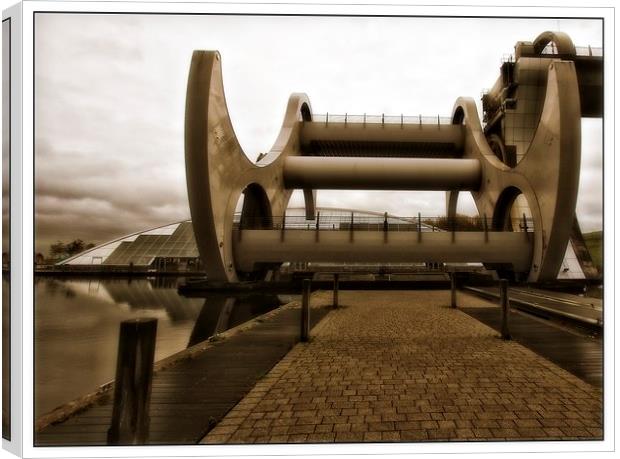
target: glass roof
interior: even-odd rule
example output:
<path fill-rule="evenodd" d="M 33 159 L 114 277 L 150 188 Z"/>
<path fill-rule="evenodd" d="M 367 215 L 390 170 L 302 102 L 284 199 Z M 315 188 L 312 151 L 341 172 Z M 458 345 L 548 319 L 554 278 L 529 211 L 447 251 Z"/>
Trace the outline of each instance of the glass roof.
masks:
<path fill-rule="evenodd" d="M 128 265 L 132 263 L 137 266 L 150 265 L 156 257 L 185 258 L 192 258 L 199 257 L 193 233 L 191 221 L 185 221 L 172 224 L 127 236 L 99 246 L 81 253 L 58 264 L 79 265 L 94 265 L 98 264 L 111 265 Z"/>

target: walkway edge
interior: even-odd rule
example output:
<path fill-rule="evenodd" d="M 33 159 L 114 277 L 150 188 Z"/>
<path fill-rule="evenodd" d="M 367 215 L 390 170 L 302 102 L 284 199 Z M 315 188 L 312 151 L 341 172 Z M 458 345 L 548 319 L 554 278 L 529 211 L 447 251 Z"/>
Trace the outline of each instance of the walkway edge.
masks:
<path fill-rule="evenodd" d="M 263 321 L 285 310 L 300 306 L 300 301 L 295 300 L 272 310 L 236 326 L 194 345 L 155 362 L 153 369 L 154 374 L 186 360 L 194 358 L 214 346 L 216 342 L 220 342 L 252 328 Z M 96 405 L 106 402 L 113 393 L 114 380 L 103 384 L 95 391 L 68 402 L 43 415 L 34 421 L 34 432 L 38 433 L 50 425 L 65 421 L 77 414 Z M 318 291 L 311 293 L 315 295 Z"/>
<path fill-rule="evenodd" d="M 590 326 L 594 325 L 602 328 L 602 322 L 555 309 L 550 308 L 537 304 L 511 298 L 509 298 L 509 302 L 517 308 L 525 310 L 527 312 L 534 310 L 539 310 L 558 317 L 589 325 Z M 474 293 L 488 299 L 499 299 L 499 295 L 497 294 L 473 287 L 465 286 L 463 289 Z"/>
<path fill-rule="evenodd" d="M 258 381 L 255 385 L 222 419 L 234 412 L 251 409 L 255 407 L 260 399 L 259 395 L 261 395 L 268 391 L 279 381 L 281 377 L 289 368 L 297 356 L 307 347 L 309 343 L 298 342 L 277 364 Z M 208 432 L 197 444 L 222 444 L 222 434 L 218 433 L 218 425 Z M 312 340 L 312 335 L 321 331 L 326 325 L 328 321 L 322 320 L 310 330 L 310 343 Z M 327 316 L 333 313 L 338 310 L 330 310 Z"/>

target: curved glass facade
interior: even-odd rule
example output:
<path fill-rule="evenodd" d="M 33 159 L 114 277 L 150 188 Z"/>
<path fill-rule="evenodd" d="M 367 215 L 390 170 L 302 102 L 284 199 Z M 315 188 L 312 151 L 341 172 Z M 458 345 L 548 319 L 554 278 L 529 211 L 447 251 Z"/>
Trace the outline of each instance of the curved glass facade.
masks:
<path fill-rule="evenodd" d="M 151 266 L 155 263 L 165 264 L 186 263 L 190 260 L 195 261 L 199 258 L 194 237 L 191 221 L 183 221 L 141 232 L 132 234 L 85 251 L 73 257 L 62 261 L 58 265 L 76 266 L 93 265 L 120 266 Z"/>

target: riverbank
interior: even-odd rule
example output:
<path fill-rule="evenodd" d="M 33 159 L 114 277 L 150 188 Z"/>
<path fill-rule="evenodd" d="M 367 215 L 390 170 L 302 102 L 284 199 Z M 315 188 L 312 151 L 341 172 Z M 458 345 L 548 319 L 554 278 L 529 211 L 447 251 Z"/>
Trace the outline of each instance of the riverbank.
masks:
<path fill-rule="evenodd" d="M 149 444 L 194 444 L 237 403 L 291 348 L 299 340 L 299 301 L 294 301 L 220 334 L 208 340 L 160 361 L 155 366 L 151 404 L 151 432 Z M 109 383 L 96 392 L 64 406 L 37 420 L 35 442 L 38 446 L 51 445 L 105 445 L 107 430 L 110 424 L 113 383 Z M 316 324 L 327 312 L 330 296 L 324 293 L 314 293 L 312 299 L 311 325 Z"/>

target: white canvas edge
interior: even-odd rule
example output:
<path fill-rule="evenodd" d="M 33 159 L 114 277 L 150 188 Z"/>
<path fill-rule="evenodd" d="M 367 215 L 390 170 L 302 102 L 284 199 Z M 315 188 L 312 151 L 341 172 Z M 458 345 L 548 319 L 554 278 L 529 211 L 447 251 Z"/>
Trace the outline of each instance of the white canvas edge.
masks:
<path fill-rule="evenodd" d="M 604 427 L 605 440 L 597 441 L 457 443 L 294 445 L 179 446 L 161 447 L 33 447 L 33 401 L 31 396 L 33 388 L 33 362 L 32 358 L 33 338 L 33 258 L 25 254 L 33 254 L 33 124 L 32 115 L 33 97 L 32 90 L 23 90 L 23 125 L 21 134 L 14 117 L 13 126 L 12 153 L 18 150 L 18 143 L 23 139 L 23 183 L 21 201 L 22 232 L 19 231 L 19 218 L 13 210 L 12 225 L 17 226 L 12 243 L 18 244 L 17 234 L 24 234 L 22 247 L 12 248 L 22 261 L 20 283 L 16 274 L 12 277 L 13 303 L 18 305 L 17 291 L 23 294 L 22 316 L 13 313 L 13 356 L 19 357 L 19 342 L 23 339 L 23 414 L 23 457 L 156 457 L 179 456 L 314 455 L 431 453 L 565 452 L 599 452 L 615 450 L 614 319 L 613 308 L 605 308 L 606 333 L 604 337 L 605 355 Z M 559 7 L 527 7 L 416 6 L 396 5 L 388 6 L 348 5 L 285 5 L 250 3 L 242 4 L 150 3 L 48 2 L 26 1 L 23 5 L 23 88 L 33 88 L 33 15 L 35 11 L 80 11 L 151 12 L 233 13 L 360 14 L 385 14 L 513 16 L 558 16 L 603 17 L 605 21 L 605 58 L 604 169 L 605 185 L 604 193 L 605 279 L 605 305 L 614 305 L 614 191 L 615 164 L 614 159 L 615 96 L 614 51 L 614 12 L 609 2 L 590 2 L 591 8 L 581 8 L 577 2 L 552 2 Z M 12 184 L 13 204 L 18 190 L 15 179 Z M 23 320 L 23 336 L 18 338 L 21 323 L 15 324 L 19 319 Z M 19 383 L 19 372 L 14 372 L 12 384 Z M 17 427 L 13 427 L 14 442 L 18 442 Z M 17 80 L 12 80 L 13 87 L 17 87 Z M 13 407 L 20 403 L 19 399 L 14 401 Z M 17 395 L 13 385 L 13 396 Z"/>
<path fill-rule="evenodd" d="M 11 64 L 10 68 L 11 116 L 10 130 L 11 134 L 10 154 L 11 182 L 10 186 L 11 198 L 11 214 L 10 218 L 11 232 L 10 250 L 11 256 L 10 303 L 11 353 L 10 357 L 11 373 L 11 408 L 10 412 L 11 424 L 11 441 L 2 439 L 3 448 L 17 455 L 22 455 L 22 430 L 23 426 L 22 409 L 23 389 L 22 368 L 22 332 L 23 328 L 22 307 L 22 283 L 21 274 L 23 254 L 21 250 L 23 237 L 21 221 L 22 209 L 21 191 L 23 174 L 21 169 L 22 151 L 22 127 L 21 123 L 22 111 L 21 102 L 22 84 L 21 61 L 21 26 L 22 4 L 17 4 L 3 12 L 3 20 L 11 17 Z"/>

